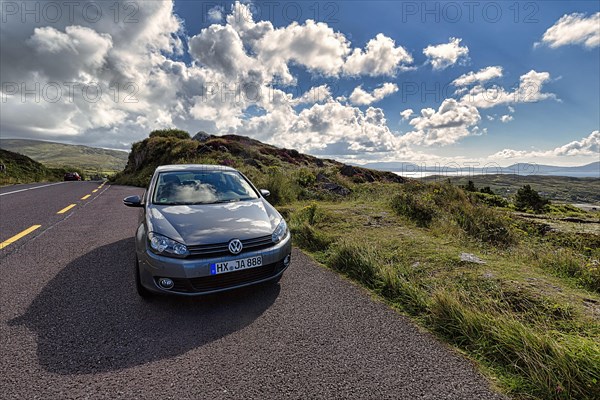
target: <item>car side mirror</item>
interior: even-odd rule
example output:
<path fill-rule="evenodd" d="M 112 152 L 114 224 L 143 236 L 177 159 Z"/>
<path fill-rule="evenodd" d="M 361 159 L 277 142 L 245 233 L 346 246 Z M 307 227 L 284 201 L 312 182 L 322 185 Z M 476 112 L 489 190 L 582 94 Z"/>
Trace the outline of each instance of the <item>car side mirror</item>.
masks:
<path fill-rule="evenodd" d="M 260 192 L 263 197 L 269 197 L 270 195 L 270 191 L 265 189 L 260 189 Z"/>
<path fill-rule="evenodd" d="M 123 203 L 125 206 L 132 207 L 143 207 L 142 201 L 139 195 L 133 195 L 133 196 L 129 196 L 123 199 Z"/>

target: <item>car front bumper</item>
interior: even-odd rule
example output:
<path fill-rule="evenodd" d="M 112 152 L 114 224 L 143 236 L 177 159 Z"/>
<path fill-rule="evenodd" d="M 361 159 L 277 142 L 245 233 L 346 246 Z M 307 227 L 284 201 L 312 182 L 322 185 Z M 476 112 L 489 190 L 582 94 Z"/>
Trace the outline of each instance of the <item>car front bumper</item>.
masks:
<path fill-rule="evenodd" d="M 278 278 L 289 265 L 291 254 L 291 237 L 289 233 L 283 240 L 269 248 L 255 251 L 244 252 L 240 254 L 209 258 L 191 258 L 181 259 L 157 255 L 144 247 L 140 252 L 138 248 L 138 265 L 141 283 L 145 288 L 154 293 L 194 296 L 215 293 L 264 282 Z M 210 275 L 210 264 L 257 256 L 262 256 L 262 266 L 216 275 Z M 166 289 L 158 285 L 159 278 L 169 278 L 175 283 L 172 289 Z"/>

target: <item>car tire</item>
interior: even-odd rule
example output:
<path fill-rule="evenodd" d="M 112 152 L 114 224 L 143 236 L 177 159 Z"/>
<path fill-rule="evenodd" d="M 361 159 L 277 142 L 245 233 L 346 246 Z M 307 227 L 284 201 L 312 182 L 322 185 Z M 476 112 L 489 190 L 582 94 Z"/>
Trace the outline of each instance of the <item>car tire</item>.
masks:
<path fill-rule="evenodd" d="M 145 299 L 147 299 L 152 297 L 152 293 L 141 284 L 141 281 L 139 268 L 139 264 L 137 256 L 136 255 L 135 262 L 135 275 L 136 289 L 139 296 Z"/>

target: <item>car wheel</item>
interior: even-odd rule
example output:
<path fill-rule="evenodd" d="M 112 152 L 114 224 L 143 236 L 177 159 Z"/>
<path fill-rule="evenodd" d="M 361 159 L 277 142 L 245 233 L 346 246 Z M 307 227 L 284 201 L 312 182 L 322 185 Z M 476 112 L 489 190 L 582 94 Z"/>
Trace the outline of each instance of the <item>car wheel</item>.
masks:
<path fill-rule="evenodd" d="M 140 274 L 139 267 L 138 263 L 139 264 L 137 256 L 136 255 L 135 262 L 135 275 L 136 287 L 138 295 L 143 298 L 148 298 L 152 297 L 152 293 L 141 284 Z"/>

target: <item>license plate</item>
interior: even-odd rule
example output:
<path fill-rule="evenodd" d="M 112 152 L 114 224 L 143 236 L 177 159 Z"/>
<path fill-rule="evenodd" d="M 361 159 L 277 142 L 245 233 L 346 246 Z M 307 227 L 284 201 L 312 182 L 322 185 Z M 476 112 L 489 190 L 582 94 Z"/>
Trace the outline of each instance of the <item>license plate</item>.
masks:
<path fill-rule="evenodd" d="M 233 260 L 224 262 L 214 263 L 210 264 L 210 274 L 214 275 L 232 272 L 261 266 L 262 264 L 262 256 L 255 256 L 241 259 Z"/>

